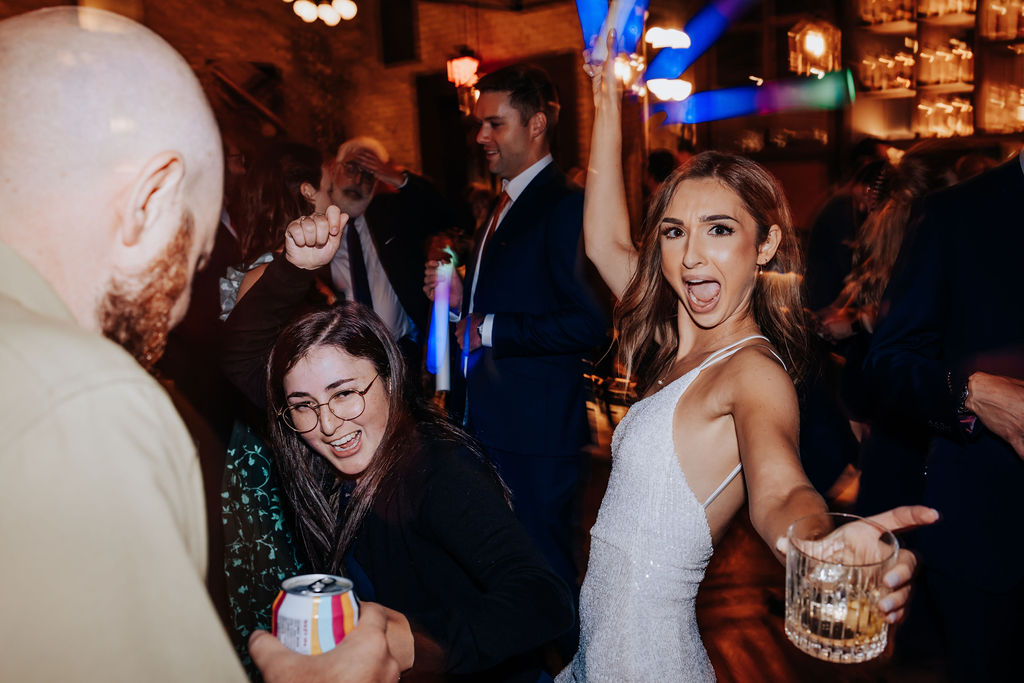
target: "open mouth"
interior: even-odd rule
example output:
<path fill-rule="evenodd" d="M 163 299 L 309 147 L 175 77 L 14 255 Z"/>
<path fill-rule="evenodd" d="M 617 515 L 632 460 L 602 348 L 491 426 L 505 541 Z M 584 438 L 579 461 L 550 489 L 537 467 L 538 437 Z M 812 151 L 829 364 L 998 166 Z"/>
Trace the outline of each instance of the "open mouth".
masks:
<path fill-rule="evenodd" d="M 705 312 L 710 310 L 714 307 L 718 300 L 721 292 L 721 286 L 719 282 L 712 280 L 692 280 L 686 282 L 686 286 L 687 296 L 690 302 L 692 309 L 696 312 Z"/>
<path fill-rule="evenodd" d="M 343 456 L 349 455 L 357 451 L 361 443 L 361 430 L 357 430 L 347 434 L 340 438 L 329 442 L 329 444 L 336 455 Z"/>
<path fill-rule="evenodd" d="M 352 200 L 357 201 L 361 201 L 364 197 L 362 192 L 355 188 L 345 188 L 342 192 L 346 197 Z"/>

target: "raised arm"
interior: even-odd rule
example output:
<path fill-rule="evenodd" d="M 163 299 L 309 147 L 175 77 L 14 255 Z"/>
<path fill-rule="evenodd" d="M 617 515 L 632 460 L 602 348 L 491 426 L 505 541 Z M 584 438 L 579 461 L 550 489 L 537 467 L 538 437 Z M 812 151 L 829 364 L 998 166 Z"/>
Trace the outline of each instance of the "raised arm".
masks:
<path fill-rule="evenodd" d="M 584 205 L 584 243 L 586 253 L 615 297 L 620 299 L 636 268 L 638 255 L 631 239 L 622 165 L 621 88 L 614 72 L 614 32 L 609 37 L 609 57 L 594 78 L 595 115 Z"/>

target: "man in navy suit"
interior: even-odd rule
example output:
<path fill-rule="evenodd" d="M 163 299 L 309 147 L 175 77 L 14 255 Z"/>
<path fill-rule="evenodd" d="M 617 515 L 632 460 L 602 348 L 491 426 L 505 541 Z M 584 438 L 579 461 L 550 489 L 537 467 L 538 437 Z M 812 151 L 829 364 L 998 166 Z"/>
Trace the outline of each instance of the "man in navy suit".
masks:
<path fill-rule="evenodd" d="M 864 367 L 880 410 L 932 429 L 934 435 L 927 460 L 924 503 L 940 511 L 941 521 L 917 532 L 925 582 L 918 594 L 918 609 L 928 608 L 957 681 L 1008 680 L 1019 675 L 1019 648 L 1024 636 L 1024 504 L 1024 296 L 1020 262 L 1024 252 L 1024 157 L 1018 156 L 1000 167 L 928 198 L 921 223 L 900 257 L 902 264 L 894 274 L 881 307 L 890 306 L 875 334 Z"/>
<path fill-rule="evenodd" d="M 545 73 L 536 67 L 515 64 L 487 75 L 476 84 L 480 94 L 474 112 L 481 126 L 476 139 L 483 149 L 490 171 L 501 179 L 502 193 L 477 235 L 466 273 L 466 283 L 452 282 L 451 310 L 462 312 L 455 333 L 461 347 L 468 343 L 468 371 L 466 379 L 466 423 L 490 453 L 512 493 L 516 512 L 550 563 L 573 589 L 578 583 L 571 545 L 572 504 L 580 481 L 581 449 L 591 439 L 586 412 L 585 355 L 605 342 L 609 323 L 599 295 L 588 285 L 581 242 L 583 195 L 553 163 L 549 145 L 558 119 L 558 94 Z M 436 261 L 428 264 L 425 290 L 432 297 Z"/>

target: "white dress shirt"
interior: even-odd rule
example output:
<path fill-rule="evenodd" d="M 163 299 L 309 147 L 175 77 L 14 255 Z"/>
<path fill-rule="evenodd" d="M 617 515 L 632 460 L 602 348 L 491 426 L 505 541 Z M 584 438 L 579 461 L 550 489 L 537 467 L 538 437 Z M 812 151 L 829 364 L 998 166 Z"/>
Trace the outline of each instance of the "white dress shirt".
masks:
<path fill-rule="evenodd" d="M 378 256 L 365 216 L 361 216 L 349 221 L 345 229 L 355 229 L 359 236 L 373 303 L 373 308 L 396 340 L 408 335 L 414 329 L 411 320 L 401 304 L 387 276 Z M 340 247 L 333 258 L 330 265 L 332 281 L 337 292 L 341 292 L 348 301 L 354 300 L 347 240 L 343 236 Z"/>

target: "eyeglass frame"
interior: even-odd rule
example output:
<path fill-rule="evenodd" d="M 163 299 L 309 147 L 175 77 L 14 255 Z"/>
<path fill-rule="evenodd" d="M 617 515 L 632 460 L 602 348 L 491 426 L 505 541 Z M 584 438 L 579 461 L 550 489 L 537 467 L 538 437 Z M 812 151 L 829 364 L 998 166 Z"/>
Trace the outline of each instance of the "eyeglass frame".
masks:
<path fill-rule="evenodd" d="M 287 427 L 298 434 L 306 434 L 315 430 L 321 426 L 321 408 L 326 406 L 335 418 L 344 422 L 357 419 L 365 412 L 366 404 L 365 396 L 380 376 L 378 372 L 363 390 L 355 390 L 343 389 L 336 392 L 330 396 L 327 402 L 319 403 L 311 406 L 307 404 L 288 404 L 277 411 L 277 417 L 282 420 Z M 357 414 L 348 418 L 341 417 L 331 409 L 330 403 L 335 397 L 347 391 L 349 391 L 360 396 L 363 402 L 363 409 Z M 304 431 L 298 430 L 284 414 L 294 408 L 305 406 L 315 410 L 316 422 L 313 427 Z"/>
<path fill-rule="evenodd" d="M 348 175 L 356 179 L 357 183 L 362 184 L 366 180 L 367 184 L 375 183 L 377 179 L 376 175 L 356 162 L 352 160 L 341 162 L 341 166 Z"/>

